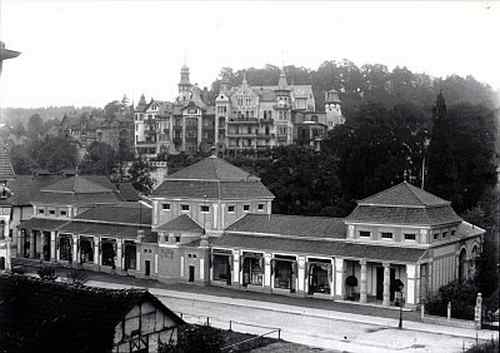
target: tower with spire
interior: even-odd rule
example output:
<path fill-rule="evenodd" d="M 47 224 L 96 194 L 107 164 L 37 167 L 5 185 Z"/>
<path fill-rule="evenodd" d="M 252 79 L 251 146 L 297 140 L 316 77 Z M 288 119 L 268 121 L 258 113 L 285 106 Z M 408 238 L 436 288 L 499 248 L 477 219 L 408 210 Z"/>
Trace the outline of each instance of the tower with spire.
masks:
<path fill-rule="evenodd" d="M 292 108 L 291 89 L 288 84 L 284 67 L 282 67 L 281 70 L 278 85 L 274 91 L 276 98 L 276 104 L 275 109 L 278 116 L 276 125 L 277 135 L 277 141 L 278 145 L 287 145 L 293 142 Z"/>
<path fill-rule="evenodd" d="M 187 102 L 190 98 L 193 86 L 190 82 L 190 73 L 189 69 L 187 65 L 183 65 L 180 72 L 180 81 L 178 84 L 178 96 L 180 101 Z"/>
<path fill-rule="evenodd" d="M 342 114 L 341 105 L 342 103 L 339 97 L 339 92 L 335 89 L 331 89 L 325 92 L 325 109 L 327 129 L 330 130 L 334 128 L 337 125 L 345 123 L 345 119 Z"/>

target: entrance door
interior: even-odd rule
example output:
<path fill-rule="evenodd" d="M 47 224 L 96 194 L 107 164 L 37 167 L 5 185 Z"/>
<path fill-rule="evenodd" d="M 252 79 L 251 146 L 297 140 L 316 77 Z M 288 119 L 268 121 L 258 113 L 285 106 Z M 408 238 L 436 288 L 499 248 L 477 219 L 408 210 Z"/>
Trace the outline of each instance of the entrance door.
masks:
<path fill-rule="evenodd" d="M 383 300 L 383 286 L 384 268 L 382 267 L 377 267 L 376 270 L 376 299 L 379 300 Z"/>
<path fill-rule="evenodd" d="M 148 260 L 146 260 L 145 263 L 145 274 L 146 276 L 150 276 L 150 266 L 151 262 Z"/>
<path fill-rule="evenodd" d="M 395 292 L 397 288 L 396 289 L 395 280 L 396 280 L 395 275 L 395 270 L 396 269 L 392 268 L 390 270 L 390 300 L 393 301 L 395 297 Z"/>
<path fill-rule="evenodd" d="M 189 267 L 189 276 L 188 281 L 190 282 L 194 282 L 195 274 L 195 266 L 191 265 Z"/>

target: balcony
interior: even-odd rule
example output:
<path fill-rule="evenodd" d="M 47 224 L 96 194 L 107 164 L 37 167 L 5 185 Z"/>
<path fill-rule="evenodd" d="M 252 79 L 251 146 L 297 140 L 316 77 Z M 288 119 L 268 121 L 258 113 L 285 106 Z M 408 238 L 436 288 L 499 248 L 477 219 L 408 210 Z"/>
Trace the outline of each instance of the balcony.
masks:
<path fill-rule="evenodd" d="M 260 122 L 262 124 L 272 124 L 274 123 L 274 119 L 261 119 Z"/>
<path fill-rule="evenodd" d="M 227 121 L 228 124 L 258 124 L 259 120 L 256 118 L 232 118 Z"/>

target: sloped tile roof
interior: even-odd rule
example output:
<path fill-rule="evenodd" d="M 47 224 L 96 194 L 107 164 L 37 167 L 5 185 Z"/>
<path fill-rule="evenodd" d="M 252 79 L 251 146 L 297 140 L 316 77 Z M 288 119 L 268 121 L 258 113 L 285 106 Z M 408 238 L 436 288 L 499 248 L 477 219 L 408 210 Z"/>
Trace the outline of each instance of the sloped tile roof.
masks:
<path fill-rule="evenodd" d="M 343 239 L 346 235 L 344 220 L 342 218 L 307 216 L 284 215 L 278 214 L 266 215 L 252 214 L 248 214 L 228 227 L 226 231 L 231 232 L 261 233 L 268 234 L 291 235 L 299 237 L 304 236 L 321 237 Z"/>
<path fill-rule="evenodd" d="M 383 224 L 406 225 L 435 225 L 447 223 L 460 222 L 461 218 L 457 215 L 451 207 L 452 206 L 446 206 L 423 208 L 401 207 L 367 206 L 357 206 L 353 212 L 346 218 L 346 222 L 361 223 Z"/>
<path fill-rule="evenodd" d="M 141 199 L 137 190 L 135 189 L 131 183 L 120 183 L 116 185 L 118 189 L 121 197 L 124 201 L 137 201 L 141 200 Z"/>
<path fill-rule="evenodd" d="M 406 206 L 410 207 L 415 206 L 419 207 L 448 205 L 451 203 L 412 185 L 407 182 L 403 182 L 359 201 L 358 202 L 359 205 L 370 205 L 393 206 Z"/>
<path fill-rule="evenodd" d="M 171 175 L 167 176 L 167 179 L 181 179 L 186 180 L 186 179 L 218 181 L 246 181 L 250 179 L 258 179 L 247 172 L 225 161 L 225 160 L 213 155 L 182 169 Z"/>
<path fill-rule="evenodd" d="M 147 226 L 137 226 L 127 225 L 109 224 L 81 221 L 76 220 L 67 223 L 57 229 L 61 233 L 68 233 L 86 235 L 96 235 L 106 237 L 106 236 L 119 238 L 132 240 L 136 240 L 138 230 L 143 230 L 145 238 L 151 236 L 151 228 Z"/>
<path fill-rule="evenodd" d="M 33 217 L 29 219 L 22 221 L 21 226 L 22 228 L 40 230 L 49 231 L 53 231 L 57 230 L 61 227 L 69 222 L 69 220 L 54 219 L 42 218 Z"/>
<path fill-rule="evenodd" d="M 77 215 L 74 219 L 83 220 L 87 220 L 133 224 L 145 224 L 150 225 L 152 221 L 152 209 L 139 203 L 121 203 L 123 204 L 99 205 L 97 206 Z"/>
<path fill-rule="evenodd" d="M 186 198 L 209 199 L 229 199 L 227 200 L 256 198 L 259 199 L 273 199 L 274 195 L 259 181 L 247 182 L 228 182 L 185 180 L 170 180 L 166 179 L 153 193 L 153 196 Z"/>
<path fill-rule="evenodd" d="M 55 175 L 42 175 L 38 176 L 26 175 L 17 175 L 15 180 L 9 181 L 8 187 L 12 190 L 13 194 L 9 199 L 12 205 L 19 206 L 25 206 L 30 205 L 31 201 L 38 197 L 40 189 L 57 181 L 63 178 L 63 176 Z"/>
<path fill-rule="evenodd" d="M 4 181 L 14 179 L 15 177 L 15 173 L 10 160 L 7 149 L 4 146 L 0 147 L 0 181 Z"/>
<path fill-rule="evenodd" d="M 132 308 L 144 302 L 150 303 L 180 326 L 184 323 L 182 319 L 170 310 L 160 301 L 146 290 L 138 289 L 114 290 L 83 286 L 75 286 L 53 281 L 44 281 L 18 275 L 0 275 L 0 325 L 3 337 L 17 337 L 22 346 L 3 348 L 13 352 L 21 351 L 26 352 L 44 351 L 63 352 L 100 352 L 112 350 L 116 325 L 123 320 Z M 59 340 L 61 335 L 71 338 Z"/>
<path fill-rule="evenodd" d="M 344 241 L 316 240 L 307 240 L 296 237 L 257 236 L 249 234 L 225 234 L 214 241 L 213 248 L 238 248 L 263 251 L 280 251 L 284 252 L 311 255 L 337 256 L 342 257 L 359 259 L 363 258 L 374 261 L 387 261 L 405 263 L 415 262 L 425 254 L 426 250 L 423 249 L 372 245 L 352 243 Z"/>
<path fill-rule="evenodd" d="M 175 218 L 170 221 L 163 224 L 156 228 L 156 230 L 163 231 L 180 231 L 194 233 L 203 233 L 203 228 L 195 222 L 187 215 L 183 214 Z"/>
<path fill-rule="evenodd" d="M 51 205 L 74 205 L 76 206 L 93 205 L 101 203 L 115 203 L 121 201 L 117 193 L 110 192 L 108 193 L 100 193 L 92 194 L 90 193 L 82 194 L 60 193 L 54 192 L 40 192 L 32 201 L 36 203 Z"/>
<path fill-rule="evenodd" d="M 84 176 L 73 176 L 68 178 L 63 179 L 53 184 L 43 188 L 41 191 L 44 192 L 55 192 L 68 193 L 85 194 L 106 193 L 114 191 L 114 187 L 105 187 L 100 183 L 93 181 L 88 178 Z"/>

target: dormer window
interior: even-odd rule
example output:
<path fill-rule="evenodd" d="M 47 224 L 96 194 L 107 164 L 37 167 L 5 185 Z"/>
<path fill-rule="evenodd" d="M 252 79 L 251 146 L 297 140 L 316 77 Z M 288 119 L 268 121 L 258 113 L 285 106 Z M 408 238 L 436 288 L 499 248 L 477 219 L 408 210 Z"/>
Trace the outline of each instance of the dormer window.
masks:
<path fill-rule="evenodd" d="M 43 215 L 45 213 L 44 210 L 45 209 L 39 209 L 38 212 L 39 215 Z"/>
<path fill-rule="evenodd" d="M 64 216 L 63 217 L 67 216 L 67 211 L 63 210 L 60 211 L 60 216 Z"/>
<path fill-rule="evenodd" d="M 389 232 L 382 232 L 381 234 L 381 238 L 384 239 L 392 239 L 393 237 L 393 233 Z"/>
<path fill-rule="evenodd" d="M 360 231 L 359 234 L 359 236 L 365 238 L 369 238 L 371 236 L 371 232 L 369 231 Z"/>
<path fill-rule="evenodd" d="M 414 233 L 406 233 L 405 232 L 404 237 L 405 240 L 414 241 L 416 240 L 416 234 Z"/>
<path fill-rule="evenodd" d="M 438 240 L 439 238 L 439 233 L 434 233 L 433 237 L 435 239 L 433 240 Z"/>
<path fill-rule="evenodd" d="M 51 215 L 55 215 L 55 210 L 49 210 L 49 214 Z"/>
<path fill-rule="evenodd" d="M 453 237 L 456 233 L 456 231 L 454 230 L 453 231 L 452 229 L 451 234 Z"/>
<path fill-rule="evenodd" d="M 448 232 L 443 232 L 442 235 L 443 238 L 446 238 L 448 234 Z"/>
<path fill-rule="evenodd" d="M 168 203 L 164 204 L 162 204 L 162 210 L 166 211 L 170 211 L 170 204 Z"/>
<path fill-rule="evenodd" d="M 247 204 L 243 206 L 243 211 L 248 212 L 250 209 L 250 205 Z"/>
<path fill-rule="evenodd" d="M 181 211 L 186 212 L 188 212 L 190 210 L 190 206 L 186 204 L 182 204 L 181 207 Z"/>
<path fill-rule="evenodd" d="M 228 208 L 228 213 L 234 213 L 235 209 L 235 206 L 233 205 L 229 205 Z"/>
<path fill-rule="evenodd" d="M 258 210 L 260 211 L 264 210 L 264 204 L 258 204 Z"/>
<path fill-rule="evenodd" d="M 209 213 L 210 211 L 210 207 L 206 205 L 202 205 L 201 207 L 200 205 L 200 209 L 202 213 Z"/>

